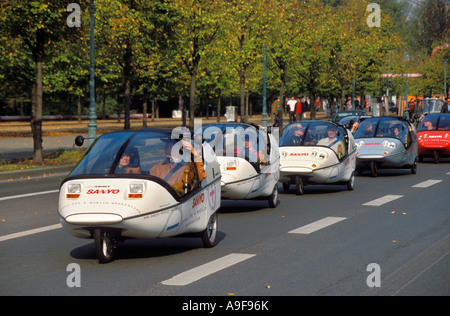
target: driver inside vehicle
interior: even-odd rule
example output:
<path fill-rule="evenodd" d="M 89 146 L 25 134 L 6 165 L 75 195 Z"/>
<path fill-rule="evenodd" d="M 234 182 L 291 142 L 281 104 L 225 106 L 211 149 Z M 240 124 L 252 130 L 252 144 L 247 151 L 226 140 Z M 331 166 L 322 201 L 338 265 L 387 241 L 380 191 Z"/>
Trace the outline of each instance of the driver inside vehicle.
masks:
<path fill-rule="evenodd" d="M 344 143 L 337 137 L 338 135 L 338 131 L 336 127 L 334 126 L 328 126 L 327 131 L 328 137 L 321 139 L 317 144 L 317 145 L 322 146 L 326 146 L 330 148 L 336 152 L 340 160 L 341 159 L 345 156 Z"/>
<path fill-rule="evenodd" d="M 191 144 L 186 141 L 181 141 L 184 148 L 194 154 L 194 162 L 190 158 L 187 162 L 182 159 L 173 159 L 172 150 L 177 142 L 170 140 L 166 144 L 165 153 L 166 158 L 161 162 L 153 166 L 150 170 L 150 175 L 155 176 L 163 180 L 171 186 L 180 197 L 190 192 L 196 188 L 202 180 L 206 178 L 206 171 L 204 168 L 203 161 L 194 150 Z"/>
<path fill-rule="evenodd" d="M 302 124 L 300 123 L 295 123 L 289 128 L 290 138 L 292 145 L 300 145 L 303 139 L 304 133 L 304 128 Z"/>

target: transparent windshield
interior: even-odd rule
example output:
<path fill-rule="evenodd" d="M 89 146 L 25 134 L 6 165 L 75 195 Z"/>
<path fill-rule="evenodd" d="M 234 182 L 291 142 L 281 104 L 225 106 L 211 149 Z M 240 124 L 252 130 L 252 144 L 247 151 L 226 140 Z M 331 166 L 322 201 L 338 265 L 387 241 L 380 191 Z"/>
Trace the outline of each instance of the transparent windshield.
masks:
<path fill-rule="evenodd" d="M 211 145 L 212 145 L 217 156 L 236 157 L 242 158 L 248 160 L 250 163 L 267 162 L 269 158 L 267 147 L 269 141 L 265 130 L 258 130 L 256 127 L 243 124 L 212 124 L 203 126 L 203 138 Z"/>
<path fill-rule="evenodd" d="M 191 142 L 180 143 L 182 142 L 171 139 L 169 134 L 156 132 L 141 132 L 137 133 L 129 132 L 114 133 L 106 134 L 98 138 L 92 147 L 70 175 L 70 177 L 76 176 L 97 175 L 140 175 L 157 177 L 170 185 L 176 192 L 180 196 L 188 193 L 199 185 L 198 169 L 203 167 L 203 162 L 195 162 L 192 158 L 193 148 Z"/>
<path fill-rule="evenodd" d="M 409 128 L 406 122 L 400 120 L 396 118 L 382 117 L 384 118 L 373 118 L 367 119 L 361 122 L 357 130 L 354 135 L 355 139 L 360 138 L 395 138 L 400 140 L 404 143 L 408 142 L 407 141 L 407 137 L 409 132 Z"/>
<path fill-rule="evenodd" d="M 101 175 L 110 174 L 110 170 L 115 160 L 116 156 L 119 151 L 133 134 L 130 132 L 125 132 L 121 133 L 113 133 L 101 136 L 96 140 L 94 144 L 72 172 L 69 176 L 86 175 Z"/>
<path fill-rule="evenodd" d="M 335 151 L 339 158 L 345 157 L 346 153 L 345 130 L 342 128 L 328 122 L 296 122 L 288 125 L 284 130 L 283 135 L 280 140 L 280 146 L 323 146 L 328 147 Z"/>
<path fill-rule="evenodd" d="M 427 131 L 450 131 L 450 115 L 442 114 L 444 115 L 429 115 L 424 117 L 420 123 L 418 127 L 418 132 Z"/>

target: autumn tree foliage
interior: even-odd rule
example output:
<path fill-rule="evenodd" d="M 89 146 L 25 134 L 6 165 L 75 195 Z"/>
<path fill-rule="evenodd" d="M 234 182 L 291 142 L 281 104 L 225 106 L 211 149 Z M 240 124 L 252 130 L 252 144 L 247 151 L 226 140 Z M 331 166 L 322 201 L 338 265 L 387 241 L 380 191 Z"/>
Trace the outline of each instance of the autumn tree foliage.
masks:
<path fill-rule="evenodd" d="M 409 84 L 412 93 L 435 93 L 442 90 L 444 60 L 448 58 L 449 33 L 447 19 L 449 12 L 448 4 L 440 0 L 427 0 L 420 12 L 416 12 L 418 29 L 414 32 L 410 30 L 415 21 L 406 21 L 401 14 L 403 4 L 392 0 L 380 0 L 381 22 L 380 27 L 370 27 L 367 22 L 369 0 L 142 0 L 95 0 L 96 94 L 97 114 L 102 115 L 112 112 L 125 113 L 124 129 L 130 128 L 130 111 L 146 111 L 150 101 L 154 120 L 158 101 L 185 99 L 185 108 L 189 113 L 189 122 L 185 117 L 183 123 L 192 127 L 195 116 L 206 112 L 205 107 L 212 104 L 221 119 L 222 100 L 229 104 L 238 105 L 241 121 L 247 121 L 248 98 L 251 94 L 255 100 L 257 111 L 261 111 L 263 68 L 263 48 L 267 48 L 267 88 L 269 101 L 280 96 L 283 104 L 286 95 L 306 96 L 313 100 L 317 97 L 342 100 L 353 93 L 352 80 L 356 82 L 355 95 L 383 95 L 387 81 L 379 76 L 388 70 L 388 57 L 391 53 L 390 73 L 401 73 L 405 71 L 404 56 L 408 47 L 411 54 L 410 71 L 423 72 L 426 76 Z M 69 15 L 66 1 L 37 0 L 33 1 L 6 0 L 0 2 L 0 114 L 32 113 L 31 124 L 35 142 L 35 160 L 39 161 L 42 148 L 41 114 L 72 114 L 75 107 L 80 115 L 87 112 L 87 99 L 89 88 L 89 19 L 90 0 L 73 0 L 80 6 L 81 22 L 80 27 L 69 27 L 66 20 Z M 400 77 L 391 81 L 391 93 L 400 94 L 404 91 L 404 78 Z M 410 34 L 433 34 L 420 39 L 420 48 Z M 446 48 L 432 55 L 437 46 Z M 312 106 L 312 118 L 316 114 Z"/>

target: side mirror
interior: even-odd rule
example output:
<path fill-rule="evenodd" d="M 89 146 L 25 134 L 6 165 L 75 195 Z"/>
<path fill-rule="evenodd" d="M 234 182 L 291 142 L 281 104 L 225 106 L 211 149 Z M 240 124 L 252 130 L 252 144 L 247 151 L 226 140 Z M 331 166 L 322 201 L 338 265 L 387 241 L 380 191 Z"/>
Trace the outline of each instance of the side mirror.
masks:
<path fill-rule="evenodd" d="M 75 144 L 79 147 L 81 147 L 83 145 L 85 138 L 83 136 L 79 135 L 75 138 Z"/>

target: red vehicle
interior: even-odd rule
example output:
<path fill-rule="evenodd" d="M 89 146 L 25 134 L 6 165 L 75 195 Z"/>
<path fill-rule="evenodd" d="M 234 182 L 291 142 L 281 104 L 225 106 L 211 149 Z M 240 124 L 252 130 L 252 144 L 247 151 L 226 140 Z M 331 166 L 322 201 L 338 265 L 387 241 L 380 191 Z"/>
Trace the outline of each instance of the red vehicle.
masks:
<path fill-rule="evenodd" d="M 444 114 L 433 114 L 425 116 L 419 124 L 417 131 L 418 141 L 418 145 L 419 161 L 423 161 L 423 158 L 428 157 L 433 158 L 435 163 L 439 162 L 440 157 L 450 157 L 450 114 Z"/>

